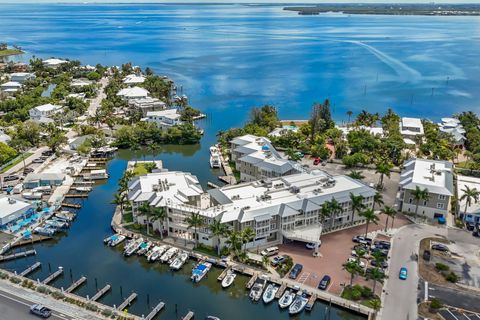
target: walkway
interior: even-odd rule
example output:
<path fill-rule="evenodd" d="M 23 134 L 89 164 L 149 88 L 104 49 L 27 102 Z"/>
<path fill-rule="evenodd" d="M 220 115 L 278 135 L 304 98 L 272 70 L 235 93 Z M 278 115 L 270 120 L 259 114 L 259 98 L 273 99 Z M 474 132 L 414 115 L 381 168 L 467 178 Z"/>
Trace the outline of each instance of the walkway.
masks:
<path fill-rule="evenodd" d="M 106 94 L 104 92 L 105 87 L 106 87 L 109 82 L 109 80 L 107 77 L 103 77 L 99 82 L 100 86 L 97 97 L 96 97 L 90 101 L 90 104 L 87 111 L 87 116 L 91 116 L 95 115 L 96 110 L 100 107 L 102 100 L 106 98 Z"/>

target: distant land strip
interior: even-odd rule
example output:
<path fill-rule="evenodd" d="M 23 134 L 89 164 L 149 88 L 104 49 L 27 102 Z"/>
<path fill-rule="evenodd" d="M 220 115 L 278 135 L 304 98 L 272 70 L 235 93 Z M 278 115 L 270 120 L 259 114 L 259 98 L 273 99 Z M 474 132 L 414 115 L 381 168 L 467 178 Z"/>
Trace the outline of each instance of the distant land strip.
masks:
<path fill-rule="evenodd" d="M 356 14 L 385 15 L 410 15 L 433 16 L 480 16 L 480 4 L 436 4 L 432 3 L 430 4 L 322 4 L 307 6 L 290 6 L 282 8 L 285 10 L 298 12 L 301 15 L 318 15 L 321 13 L 335 12 L 333 13 Z"/>

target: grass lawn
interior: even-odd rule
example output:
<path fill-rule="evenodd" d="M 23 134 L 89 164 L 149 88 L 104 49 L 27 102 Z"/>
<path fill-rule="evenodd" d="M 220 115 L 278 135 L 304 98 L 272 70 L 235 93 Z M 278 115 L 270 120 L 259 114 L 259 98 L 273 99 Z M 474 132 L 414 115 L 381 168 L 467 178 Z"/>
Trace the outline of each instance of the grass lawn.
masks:
<path fill-rule="evenodd" d="M 236 170 L 235 163 L 236 162 L 230 161 L 229 160 L 229 165 L 232 170 L 234 176 L 237 182 L 241 181 L 240 180 L 240 172 Z"/>
<path fill-rule="evenodd" d="M 136 177 L 137 176 L 144 175 L 150 172 L 151 172 L 153 163 L 149 162 L 151 163 L 136 163 L 133 171 Z"/>
<path fill-rule="evenodd" d="M 5 172 L 17 164 L 23 161 L 23 157 L 24 158 L 26 159 L 32 155 L 32 153 L 26 152 L 28 153 L 24 153 L 23 156 L 21 155 L 18 156 L 14 159 L 6 166 L 2 169 L 1 169 L 0 173 L 4 173 Z"/>
<path fill-rule="evenodd" d="M 23 51 L 15 49 L 8 49 L 4 50 L 0 50 L 0 56 L 4 56 L 15 55 L 23 53 Z"/>
<path fill-rule="evenodd" d="M 133 216 L 132 212 L 125 212 L 123 215 L 123 223 L 129 223 L 133 222 Z"/>
<path fill-rule="evenodd" d="M 195 251 L 206 254 L 211 256 L 220 257 L 217 255 L 217 251 L 214 248 L 208 247 L 204 245 L 199 244 L 199 246 L 195 248 L 194 247 L 194 252 Z"/>

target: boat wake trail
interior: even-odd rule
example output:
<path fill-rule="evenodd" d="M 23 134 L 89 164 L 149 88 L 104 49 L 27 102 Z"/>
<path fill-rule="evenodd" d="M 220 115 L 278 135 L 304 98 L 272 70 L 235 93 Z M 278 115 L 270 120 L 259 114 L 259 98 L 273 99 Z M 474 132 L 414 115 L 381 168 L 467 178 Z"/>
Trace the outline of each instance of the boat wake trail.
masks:
<path fill-rule="evenodd" d="M 375 48 L 369 45 L 359 41 L 349 40 L 348 42 L 361 46 L 369 51 L 384 63 L 394 70 L 399 77 L 400 77 L 402 81 L 407 82 L 416 82 L 420 81 L 422 77 L 421 73 L 405 64 L 399 60 L 394 58 Z"/>

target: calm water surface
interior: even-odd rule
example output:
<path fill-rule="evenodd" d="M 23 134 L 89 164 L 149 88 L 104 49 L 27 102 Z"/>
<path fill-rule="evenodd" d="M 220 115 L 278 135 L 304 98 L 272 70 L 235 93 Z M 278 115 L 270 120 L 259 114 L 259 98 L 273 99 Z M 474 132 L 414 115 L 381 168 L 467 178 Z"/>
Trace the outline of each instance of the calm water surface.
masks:
<path fill-rule="evenodd" d="M 401 115 L 427 117 L 433 120 L 463 110 L 479 111 L 480 91 L 480 21 L 478 17 L 436 17 L 352 16 L 334 14 L 306 17 L 282 10 L 276 6 L 212 5 L 86 5 L 0 5 L 0 40 L 23 46 L 28 51 L 21 59 L 27 60 L 32 54 L 44 58 L 54 56 L 81 60 L 85 64 L 117 65 L 129 61 L 136 65 L 153 68 L 156 72 L 173 78 L 189 97 L 191 104 L 208 114 L 208 118 L 198 123 L 206 132 L 200 144 L 195 146 L 167 146 L 155 158 L 164 160 L 164 166 L 170 169 L 189 171 L 196 175 L 204 186 L 209 181 L 215 182 L 220 171 L 211 171 L 208 166 L 208 147 L 215 142 L 217 131 L 244 124 L 248 117 L 250 107 L 269 103 L 277 106 L 283 119 L 303 119 L 308 117 L 311 104 L 329 97 L 332 102 L 334 117 L 339 121 L 346 120 L 346 110 L 380 112 L 390 106 Z M 53 269 L 60 265 L 66 268 L 65 277 L 55 282 L 56 286 L 69 286 L 71 268 L 74 279 L 85 274 L 89 282 L 77 293 L 91 296 L 95 290 L 95 277 L 99 287 L 111 282 L 114 290 L 101 301 L 108 304 L 117 304 L 133 290 L 140 295 L 129 311 L 138 314 L 146 313 L 148 299 L 152 305 L 161 299 L 168 304 L 161 318 L 176 319 L 175 304 L 178 308 L 178 317 L 190 309 L 195 310 L 200 317 L 208 313 L 227 319 L 288 319 L 288 314 L 279 311 L 276 305 L 251 304 L 248 300 L 243 285 L 246 279 L 240 279 L 234 288 L 224 292 L 216 281 L 216 269 L 206 281 L 194 286 L 189 281 L 189 268 L 174 274 L 157 264 L 153 265 L 135 257 L 124 259 L 119 251 L 101 246 L 101 241 L 110 231 L 109 226 L 114 207 L 110 203 L 128 159 L 142 158 L 141 154 L 122 152 L 107 166 L 111 177 L 106 183 L 97 187 L 83 206 L 76 221 L 68 233 L 54 242 L 37 245 L 38 256 L 2 265 L 10 269 L 21 270 L 37 259 L 43 263 L 43 269 L 31 276 L 43 279 L 48 273 L 48 262 Z M 312 314 L 302 314 L 304 318 L 324 319 L 324 306 L 317 304 Z M 333 310 L 331 319 L 357 319 L 354 315 L 338 310 Z"/>

